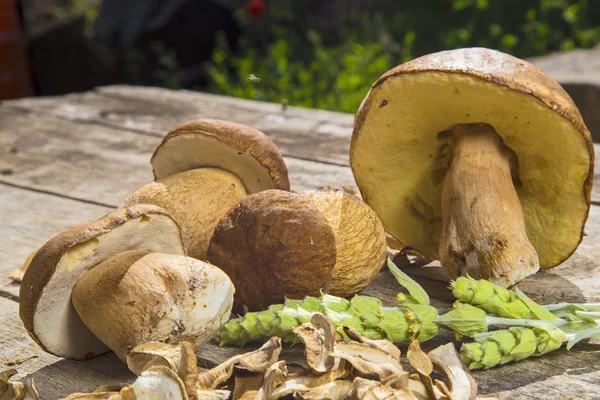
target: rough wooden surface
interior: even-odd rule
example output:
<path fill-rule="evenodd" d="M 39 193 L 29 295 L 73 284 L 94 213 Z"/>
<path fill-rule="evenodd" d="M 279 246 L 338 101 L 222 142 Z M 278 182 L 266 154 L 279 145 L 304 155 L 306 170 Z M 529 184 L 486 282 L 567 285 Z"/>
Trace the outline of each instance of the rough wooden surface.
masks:
<path fill-rule="evenodd" d="M 32 373 L 43 399 L 56 399 L 75 391 L 89 391 L 104 383 L 130 382 L 133 377 L 112 353 L 84 363 L 62 360 L 42 352 L 27 336 L 18 317 L 18 286 L 5 277 L 9 270 L 20 265 L 28 254 L 51 236 L 65 229 L 97 218 L 116 206 L 133 190 L 152 180 L 149 158 L 153 149 L 168 130 L 180 121 L 201 117 L 224 118 L 254 126 L 268 133 L 285 155 L 293 188 L 299 190 L 322 187 L 331 184 L 353 184 L 347 158 L 352 121 L 352 115 L 293 108 L 283 111 L 279 105 L 255 102 L 187 92 L 174 92 L 160 89 L 117 86 L 56 98 L 25 99 L 3 103 L 0 108 L 0 241 L 0 325 L 0 364 L 32 354 L 38 356 L 14 367 L 19 371 L 18 379 Z M 475 373 L 481 393 L 502 393 L 509 399 L 555 399 L 562 395 L 584 399 L 600 399 L 600 341 L 575 346 L 571 352 L 561 350 L 543 357 Z M 600 208 L 593 206 L 586 227 L 587 235 L 576 253 L 561 266 L 538 274 L 522 283 L 519 287 L 536 300 L 544 303 L 566 301 L 600 301 Z M 383 271 L 363 293 L 381 297 L 387 305 L 392 305 L 399 286 Z M 202 367 L 210 367 L 240 351 L 234 348 L 217 346 L 212 341 L 198 349 L 199 362 Z M 434 305 L 444 306 L 453 300 L 445 282 L 418 278 L 431 294 Z M 429 349 L 453 338 L 446 334 L 425 343 L 424 348 Z M 285 358 L 294 359 L 302 353 L 300 347 L 285 351 Z M 600 199 L 597 191 L 593 199 Z"/>

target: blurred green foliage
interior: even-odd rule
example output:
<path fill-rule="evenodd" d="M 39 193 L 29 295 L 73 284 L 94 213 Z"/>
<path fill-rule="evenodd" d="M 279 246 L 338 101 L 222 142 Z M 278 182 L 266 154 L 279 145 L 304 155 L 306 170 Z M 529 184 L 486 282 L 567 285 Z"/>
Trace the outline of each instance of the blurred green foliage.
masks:
<path fill-rule="evenodd" d="M 477 46 L 494 48 L 523 58 L 546 54 L 554 51 L 591 47 L 600 42 L 600 0 L 437 0 L 406 2 L 394 0 L 371 0 L 355 9 L 343 9 L 332 14 L 324 10 L 321 19 L 314 9 L 315 1 L 279 0 L 267 3 L 266 14 L 257 19 L 251 18 L 241 9 L 238 16 L 245 29 L 245 34 L 235 54 L 227 47 L 224 40 L 219 40 L 208 69 L 211 80 L 208 91 L 238 97 L 348 112 L 354 112 L 373 82 L 391 67 L 421 55 L 446 49 Z M 246 78 L 252 74 L 261 79 L 260 83 Z M 334 8 L 337 1 L 329 0 Z"/>

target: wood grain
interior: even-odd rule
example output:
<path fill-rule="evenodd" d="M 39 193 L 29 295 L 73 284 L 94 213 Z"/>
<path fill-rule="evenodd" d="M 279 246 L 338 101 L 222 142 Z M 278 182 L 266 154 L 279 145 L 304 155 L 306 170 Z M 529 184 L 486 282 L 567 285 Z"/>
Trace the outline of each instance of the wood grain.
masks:
<path fill-rule="evenodd" d="M 0 181 L 28 187 L 114 207 L 121 203 L 131 192 L 153 180 L 152 171 L 149 161 L 152 153 L 161 140 L 159 136 L 151 136 L 132 131 L 93 124 L 87 124 L 51 115 L 34 115 L 0 107 L 0 170 L 5 172 L 0 175 Z M 289 170 L 292 188 L 299 191 L 318 188 L 333 183 L 353 184 L 354 180 L 350 168 L 332 164 L 327 164 L 290 157 L 284 157 Z"/>
<path fill-rule="evenodd" d="M 198 92 L 176 91 L 154 88 L 119 85 L 99 88 L 95 91 L 60 96 L 60 102 L 53 98 L 28 98 L 1 103 L 2 107 L 34 114 L 47 114 L 89 125 L 98 125 L 136 132 L 161 138 L 175 125 L 186 120 L 198 118 L 221 118 L 249 125 L 267 133 L 285 156 L 345 166 L 349 165 L 348 153 L 354 115 L 327 111 L 290 107 L 285 112 L 279 104 L 252 101 Z M 592 200 L 600 204 L 600 165 L 596 162 Z M 600 152 L 600 144 L 595 144 L 596 153 Z"/>
<path fill-rule="evenodd" d="M 89 391 L 102 384 L 128 382 L 133 378 L 122 363 L 112 354 L 84 362 L 62 361 L 39 350 L 27 336 L 18 317 L 17 306 L 18 285 L 10 284 L 5 276 L 9 270 L 20 265 L 28 254 L 51 236 L 63 230 L 98 218 L 120 203 L 129 193 L 152 179 L 149 156 L 165 132 L 175 124 L 186 119 L 201 117 L 223 118 L 249 124 L 269 133 L 285 154 L 293 189 L 300 190 L 317 188 L 332 184 L 353 184 L 353 177 L 346 163 L 352 120 L 350 115 L 290 107 L 284 113 L 280 105 L 248 101 L 190 92 L 174 92 L 161 89 L 117 86 L 86 93 L 54 98 L 25 99 L 3 103 L 0 108 L 0 214 L 3 218 L 0 227 L 0 295 L 13 298 L 0 298 L 0 363 L 32 354 L 39 356 L 16 367 L 22 377 L 32 372 L 43 399 L 53 399 L 77 391 Z M 475 373 L 482 393 L 499 392 L 510 399 L 554 399 L 560 395 L 589 399 L 600 398 L 600 341 L 577 345 L 571 352 L 561 350 L 543 357 Z M 541 303 L 600 301 L 600 208 L 593 205 L 586 228 L 587 235 L 575 254 L 559 267 L 536 274 L 518 285 L 524 292 Z M 361 293 L 381 297 L 386 305 L 393 305 L 399 287 L 387 271 L 383 272 Z M 212 367 L 241 350 L 210 343 L 197 350 L 201 367 Z M 448 306 L 453 299 L 444 280 L 416 277 L 430 294 L 435 306 Z M 446 333 L 424 344 L 427 350 L 453 339 Z M 303 350 L 298 346 L 284 351 L 284 359 L 299 360 Z M 418 275 L 427 275 L 436 270 L 436 266 L 418 270 Z"/>

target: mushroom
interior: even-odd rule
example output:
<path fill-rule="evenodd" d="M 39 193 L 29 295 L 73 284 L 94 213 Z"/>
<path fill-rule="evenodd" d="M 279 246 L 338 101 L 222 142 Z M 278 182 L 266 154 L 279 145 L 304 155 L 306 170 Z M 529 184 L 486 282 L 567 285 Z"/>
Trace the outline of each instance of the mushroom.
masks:
<path fill-rule="evenodd" d="M 256 129 L 236 123 L 218 120 L 203 119 L 182 123 L 170 131 L 155 151 L 151 161 L 156 181 L 137 190 L 124 201 L 123 206 L 142 203 L 155 204 L 167 210 L 181 226 L 188 254 L 197 259 L 205 260 L 209 241 L 215 226 L 223 215 L 246 195 L 269 189 L 289 190 L 288 172 L 284 161 L 279 151 L 266 135 Z"/>
<path fill-rule="evenodd" d="M 233 286 L 226 274 L 214 266 L 190 257 L 135 250 L 119 253 L 97 265 L 86 273 L 73 287 L 71 299 L 76 311 L 87 327 L 105 344 L 109 347 L 125 362 L 129 348 L 138 344 L 151 341 L 171 342 L 190 341 L 196 347 L 212 337 L 213 333 L 229 319 L 233 297 Z"/>
<path fill-rule="evenodd" d="M 76 359 L 91 358 L 113 349 L 123 361 L 129 347 L 144 341 L 174 341 L 186 339 L 199 342 L 210 336 L 220 323 L 228 319 L 233 295 L 233 287 L 225 274 L 212 265 L 185 256 L 185 250 L 179 227 L 173 218 L 163 209 L 154 205 L 141 204 L 115 210 L 94 222 L 71 229 L 53 237 L 38 250 L 25 273 L 20 290 L 20 316 L 31 337 L 47 352 L 62 357 Z"/>
<path fill-rule="evenodd" d="M 515 284 L 539 269 L 556 266 L 572 254 L 582 239 L 583 227 L 588 215 L 593 174 L 594 153 L 590 135 L 575 104 L 557 83 L 527 62 L 497 51 L 481 48 L 467 48 L 436 53 L 413 60 L 388 71 L 374 84 L 357 111 L 350 153 L 350 164 L 363 198 L 378 214 L 387 230 L 400 241 L 430 258 L 439 259 L 451 278 L 463 275 L 488 279 L 505 286 Z"/>
<path fill-rule="evenodd" d="M 287 298 L 299 299 L 305 296 L 317 296 L 322 292 L 344 297 L 353 295 L 369 284 L 381 269 L 386 258 L 386 241 L 384 229 L 376 214 L 357 197 L 340 191 L 328 190 L 307 191 L 301 194 L 275 190 L 267 190 L 247 197 L 229 211 L 218 224 L 211 239 L 207 256 L 207 260 L 223 269 L 231 278 L 236 288 L 235 309 L 239 311 L 246 307 L 250 310 L 262 310 Z"/>
<path fill-rule="evenodd" d="M 334 232 L 325 217 L 309 199 L 299 194 L 278 190 L 266 190 L 246 197 L 230 210 L 219 222 L 215 229 L 208 249 L 207 260 L 220 268 L 228 274 L 235 286 L 234 310 L 241 311 L 245 306 L 250 310 L 261 310 L 280 302 L 285 298 L 301 298 L 307 295 L 318 296 L 330 278 L 336 255 Z"/>
<path fill-rule="evenodd" d="M 383 226 L 376 213 L 364 202 L 356 196 L 343 191 L 329 190 L 304 191 L 303 193 L 324 215 L 334 231 L 336 246 L 336 259 L 328 285 L 328 293 L 340 297 L 348 297 L 354 295 L 369 284 L 380 271 L 385 262 L 387 249 L 386 236 Z"/>

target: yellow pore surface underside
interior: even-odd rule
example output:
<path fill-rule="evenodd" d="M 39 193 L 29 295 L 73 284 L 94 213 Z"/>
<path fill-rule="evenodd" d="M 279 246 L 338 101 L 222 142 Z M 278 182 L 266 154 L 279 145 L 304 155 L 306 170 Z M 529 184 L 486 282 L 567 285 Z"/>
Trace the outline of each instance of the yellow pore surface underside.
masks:
<path fill-rule="evenodd" d="M 428 257 L 437 259 L 442 224 L 441 197 L 443 178 L 437 158 L 438 145 L 437 134 L 455 124 L 481 122 L 490 123 L 509 147 L 516 152 L 519 162 L 519 175 L 523 185 L 516 187 L 524 213 L 528 237 L 538 252 L 541 268 L 556 266 L 572 253 L 579 243 L 588 210 L 583 188 L 590 169 L 590 154 L 585 140 L 569 121 L 533 96 L 515 91 L 501 85 L 457 73 L 421 72 L 390 77 L 371 91 L 363 112 L 365 120 L 359 131 L 355 131 L 351 151 L 351 165 L 357 182 L 366 201 L 378 214 L 387 230 L 405 244 L 413 247 Z"/>

